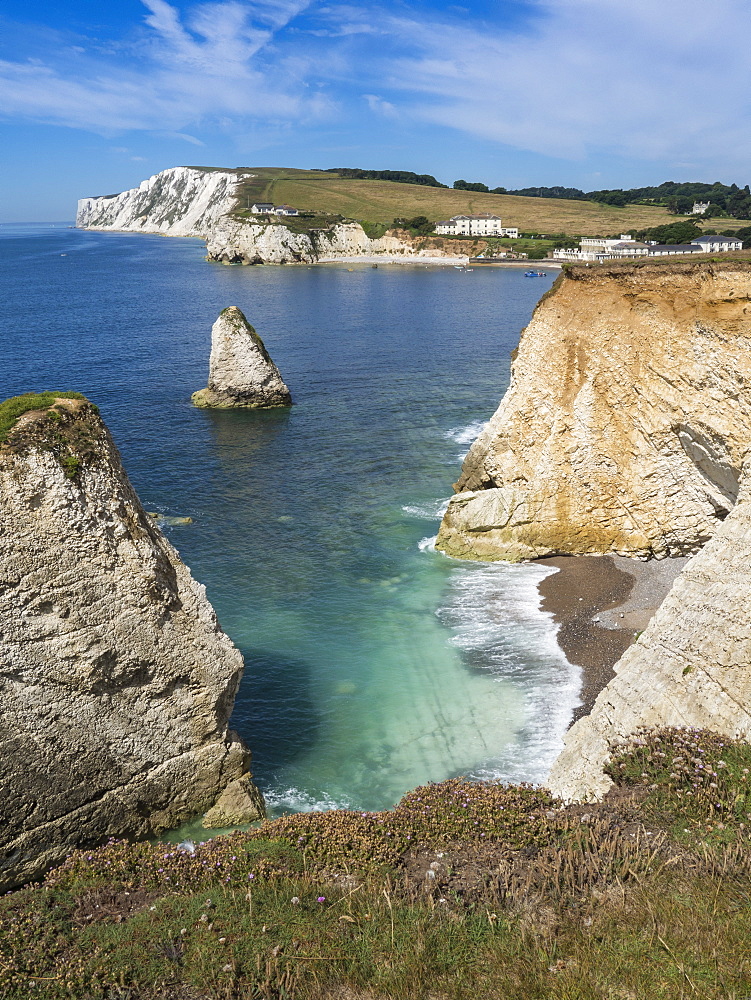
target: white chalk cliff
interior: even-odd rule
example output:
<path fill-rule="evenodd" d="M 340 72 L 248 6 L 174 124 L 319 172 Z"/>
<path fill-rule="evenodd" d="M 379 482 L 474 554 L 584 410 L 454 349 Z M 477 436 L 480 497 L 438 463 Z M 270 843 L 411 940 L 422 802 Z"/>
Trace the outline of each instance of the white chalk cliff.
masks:
<path fill-rule="evenodd" d="M 282 224 L 248 221 L 232 216 L 237 204 L 237 185 L 240 180 L 253 176 L 252 172 L 189 167 L 175 167 L 163 171 L 142 182 L 139 187 L 118 194 L 80 199 L 75 224 L 78 228 L 164 234 L 170 236 L 198 236 L 207 239 L 207 259 L 221 263 L 265 264 L 310 263 L 347 257 L 378 255 L 419 260 L 441 257 L 457 262 L 467 262 L 469 253 L 477 252 L 483 243 L 457 252 L 456 244 L 439 237 L 413 239 L 407 231 L 390 231 L 380 238 L 370 239 L 360 224 L 355 222 L 333 224 L 327 228 L 294 232 Z"/>
<path fill-rule="evenodd" d="M 76 847 L 98 843 L 109 836 L 145 837 L 213 807 L 228 785 L 245 792 L 246 820 L 262 811 L 262 802 L 246 781 L 250 752 L 227 725 L 243 668 L 242 656 L 220 628 L 204 591 L 143 509 L 126 476 L 111 437 L 93 406 L 86 399 L 59 399 L 51 408 L 27 412 L 18 419 L 0 450 L 0 888 L 7 888 L 37 876 Z"/>
<path fill-rule="evenodd" d="M 184 167 L 175 167 L 163 171 L 143 181 L 139 187 L 117 194 L 79 199 L 76 222 L 78 228 L 157 233 L 173 236 L 194 236 L 205 237 L 213 226 L 232 211 L 236 203 L 236 186 L 242 176 L 250 176 L 241 172 Z"/>
<path fill-rule="evenodd" d="M 290 392 L 259 336 L 238 307 L 233 306 L 223 309 L 212 328 L 209 378 L 207 387 L 192 394 L 193 405 L 204 408 L 265 408 L 290 406 L 292 401 Z"/>

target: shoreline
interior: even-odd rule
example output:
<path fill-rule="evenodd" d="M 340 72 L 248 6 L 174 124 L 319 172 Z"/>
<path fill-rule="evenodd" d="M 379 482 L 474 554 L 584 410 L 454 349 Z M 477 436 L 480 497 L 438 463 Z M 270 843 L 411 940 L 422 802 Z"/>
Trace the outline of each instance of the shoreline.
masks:
<path fill-rule="evenodd" d="M 577 556 L 559 556 L 538 560 L 540 564 L 558 570 L 538 584 L 542 610 L 551 614 L 558 627 L 557 640 L 567 660 L 582 669 L 581 705 L 574 710 L 572 724 L 590 711 L 599 693 L 615 675 L 614 666 L 638 635 L 645 628 L 671 588 L 674 581 L 688 561 L 688 557 L 643 561 L 616 555 L 581 555 Z"/>

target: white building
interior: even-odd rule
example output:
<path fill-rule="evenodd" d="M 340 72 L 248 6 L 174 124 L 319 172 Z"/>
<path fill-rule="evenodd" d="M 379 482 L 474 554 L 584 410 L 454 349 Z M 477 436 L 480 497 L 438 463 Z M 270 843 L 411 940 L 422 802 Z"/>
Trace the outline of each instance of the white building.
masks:
<path fill-rule="evenodd" d="M 692 209 L 691 214 L 694 215 L 702 215 L 706 212 L 710 205 L 710 202 L 695 202 Z"/>
<path fill-rule="evenodd" d="M 616 259 L 628 259 L 652 256 L 673 256 L 691 254 L 699 252 L 725 252 L 742 249 L 743 242 L 736 237 L 718 236 L 700 236 L 688 244 L 670 245 L 659 245 L 653 242 L 648 243 L 635 241 L 630 235 L 622 235 L 620 240 L 600 238 L 583 238 L 580 242 L 580 249 L 556 249 L 553 253 L 553 259 L 575 262 L 582 261 L 602 261 Z"/>
<path fill-rule="evenodd" d="M 506 236 L 510 238 L 519 238 L 518 227 L 503 227 L 501 218 L 489 213 L 481 213 L 476 215 L 457 215 L 450 219 L 437 222 L 434 230 L 436 234 L 445 235 L 500 236 Z"/>
<path fill-rule="evenodd" d="M 282 205 L 276 206 L 272 203 L 254 203 L 250 210 L 252 214 L 272 214 L 290 216 L 297 216 L 300 212 L 291 206 L 287 205 Z"/>
<path fill-rule="evenodd" d="M 731 237 L 720 235 L 704 235 L 691 241 L 693 245 L 698 245 L 704 252 L 728 252 L 742 249 L 743 245 L 743 241 L 736 237 Z"/>

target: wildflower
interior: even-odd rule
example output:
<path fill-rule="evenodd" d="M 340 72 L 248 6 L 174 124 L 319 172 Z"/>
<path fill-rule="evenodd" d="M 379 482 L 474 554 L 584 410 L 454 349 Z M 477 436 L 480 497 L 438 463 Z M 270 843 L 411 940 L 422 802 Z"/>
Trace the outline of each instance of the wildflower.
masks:
<path fill-rule="evenodd" d="M 300 903 L 300 901 L 299 897 L 295 896 L 293 896 L 290 901 L 291 903 L 296 905 Z"/>
<path fill-rule="evenodd" d="M 321 903 L 325 902 L 326 898 L 325 896 L 321 896 L 317 897 L 317 903 Z"/>

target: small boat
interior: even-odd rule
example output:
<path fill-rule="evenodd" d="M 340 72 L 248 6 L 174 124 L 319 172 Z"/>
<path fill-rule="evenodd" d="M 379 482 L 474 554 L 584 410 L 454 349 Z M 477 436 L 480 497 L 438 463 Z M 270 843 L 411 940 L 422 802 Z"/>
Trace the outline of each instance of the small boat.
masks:
<path fill-rule="evenodd" d="M 525 277 L 547 276 L 547 272 L 541 271 L 528 271 L 524 273 Z"/>

